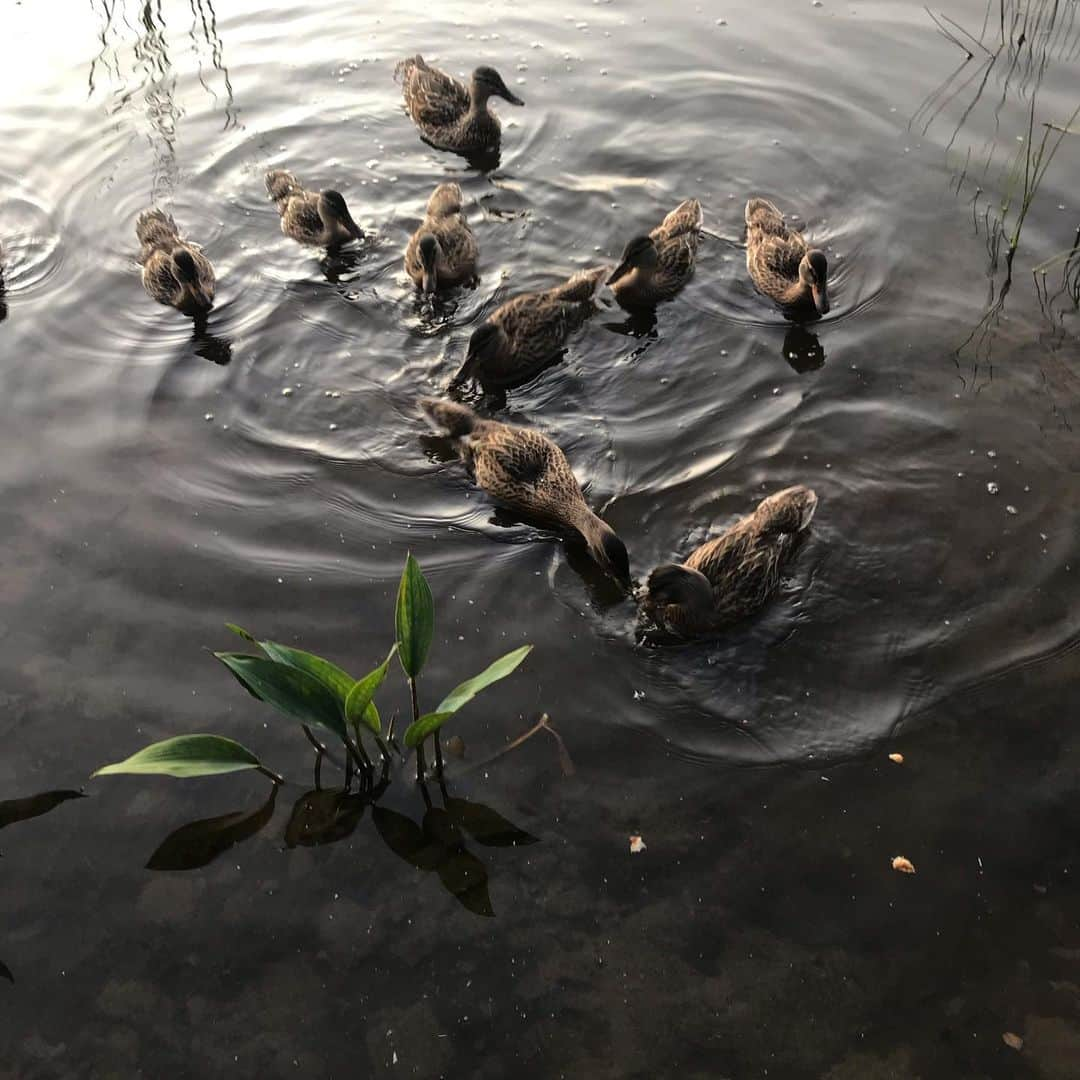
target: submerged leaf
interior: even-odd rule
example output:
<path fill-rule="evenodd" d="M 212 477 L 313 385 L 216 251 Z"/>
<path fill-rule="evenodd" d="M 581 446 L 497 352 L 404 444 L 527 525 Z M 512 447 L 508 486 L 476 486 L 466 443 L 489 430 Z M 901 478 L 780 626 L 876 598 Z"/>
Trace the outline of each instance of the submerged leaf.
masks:
<path fill-rule="evenodd" d="M 56 790 L 18 799 L 0 801 L 0 828 L 47 813 L 63 802 L 85 797 L 85 792 L 71 790 Z"/>
<path fill-rule="evenodd" d="M 253 811 L 241 811 L 189 823 L 176 830 L 166 837 L 151 856 L 146 865 L 147 869 L 158 871 L 183 871 L 204 867 L 236 844 L 253 837 L 268 823 L 273 815 L 278 786 L 272 785 L 269 797 L 264 804 Z"/>
<path fill-rule="evenodd" d="M 444 800 L 445 809 L 455 825 L 469 833 L 479 843 L 486 846 L 500 847 L 526 845 L 538 842 L 538 838 L 517 827 L 490 807 L 461 798 L 447 796 Z"/>
<path fill-rule="evenodd" d="M 321 726 L 346 741 L 346 731 L 342 706 L 337 696 L 320 679 L 303 669 L 270 659 L 235 653 L 214 653 L 217 657 L 253 695 L 302 723 Z"/>
<path fill-rule="evenodd" d="M 364 794 L 350 793 L 342 789 L 317 789 L 305 793 L 295 804 L 285 831 L 285 845 L 291 849 L 298 846 L 311 847 L 332 843 L 345 838 L 353 833 L 370 801 Z"/>
<path fill-rule="evenodd" d="M 347 697 L 345 708 L 346 719 L 354 727 L 361 723 L 367 725 L 374 733 L 379 734 L 381 729 L 377 710 L 373 708 L 373 698 L 385 679 L 392 659 L 399 646 L 395 643 L 382 664 L 354 683 Z"/>
<path fill-rule="evenodd" d="M 0 976 L 7 979 L 13 983 L 15 982 L 13 974 L 7 966 L 2 962 L 0 962 Z"/>
<path fill-rule="evenodd" d="M 198 734 L 174 737 L 149 745 L 123 761 L 100 768 L 91 775 L 137 774 L 166 775 L 181 778 L 215 775 L 262 767 L 259 759 L 242 745 L 225 737 L 206 734 Z"/>
<path fill-rule="evenodd" d="M 403 737 L 406 748 L 412 749 L 421 743 L 426 737 L 439 729 L 447 720 L 455 714 L 451 712 L 432 712 L 424 715 L 408 726 Z"/>
<path fill-rule="evenodd" d="M 430 647 L 434 626 L 434 610 L 432 594 L 425 577 L 418 563 L 410 552 L 399 585 L 395 616 L 397 638 L 400 647 L 399 658 L 406 675 L 411 679 L 415 679 L 422 669 Z"/>
<path fill-rule="evenodd" d="M 508 676 L 522 663 L 533 648 L 530 644 L 514 650 L 493 662 L 484 671 L 459 685 L 446 696 L 437 708 L 436 712 L 454 713 L 486 687 Z"/>

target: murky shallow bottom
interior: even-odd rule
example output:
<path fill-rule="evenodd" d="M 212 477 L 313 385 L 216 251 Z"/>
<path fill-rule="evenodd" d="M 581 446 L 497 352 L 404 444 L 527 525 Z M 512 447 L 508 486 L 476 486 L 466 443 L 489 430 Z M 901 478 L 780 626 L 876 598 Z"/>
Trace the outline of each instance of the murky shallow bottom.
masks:
<path fill-rule="evenodd" d="M 548 5 L 531 13 L 472 3 L 433 16 L 399 4 L 375 16 L 330 3 L 302 9 L 78 10 L 62 34 L 26 5 L 4 5 L 20 57 L 5 70 L 0 210 L 6 288 L 1 326 L 3 524 L 0 795 L 78 788 L 93 768 L 169 733 L 219 729 L 251 744 L 291 781 L 269 804 L 259 781 L 94 781 L 90 796 L 1 830 L 3 1066 L 16 1076 L 216 1074 L 619 1075 L 906 1077 L 1080 1075 L 1073 860 L 1077 769 L 1069 689 L 1075 669 L 1076 313 L 1060 262 L 1033 288 L 1029 271 L 1074 242 L 1076 145 L 1064 142 L 1031 207 L 1002 316 L 978 331 L 1004 270 L 966 162 L 1025 135 L 1033 94 L 1039 122 L 1069 117 L 1074 4 L 1027 28 L 1049 62 L 959 123 L 967 97 L 934 94 L 963 57 L 918 7 L 726 7 L 667 15 L 641 4 Z M 562 444 L 594 504 L 626 539 L 639 577 L 790 482 L 810 483 L 822 503 L 782 597 L 762 616 L 716 642 L 671 650 L 640 645 L 633 608 L 571 550 L 500 516 L 423 434 L 413 403 L 456 371 L 470 327 L 499 299 L 607 258 L 687 194 L 702 198 L 708 228 L 695 281 L 651 322 L 603 312 L 572 344 L 566 361 L 511 397 L 502 415 L 540 427 Z M 419 865 L 407 853 L 449 828 L 402 776 L 373 809 L 310 796 L 304 743 L 241 695 L 204 650 L 231 647 L 226 619 L 363 669 L 383 655 L 400 564 L 413 549 L 434 586 L 441 627 L 426 681 L 432 695 L 524 639 L 537 646 L 527 667 L 461 716 L 468 757 L 451 774 L 447 815 L 477 830 Z M 510 112 L 500 168 L 485 176 L 422 145 L 399 109 L 393 61 L 419 49 L 457 71 L 482 60 L 499 65 L 528 105 Z M 810 336 L 785 327 L 747 285 L 740 241 L 741 202 L 751 190 L 777 197 L 831 251 L 835 310 Z M 399 256 L 432 187 L 449 174 L 462 184 L 481 246 L 483 282 L 431 316 L 418 308 Z M 131 260 L 135 214 L 160 199 L 216 261 L 220 297 L 205 334 L 144 298 Z M 317 185 L 334 181 L 377 240 L 346 262 L 321 261 L 281 237 L 260 176 L 280 163 Z M 471 770 L 544 712 L 564 739 L 574 775 L 543 732 L 491 765 Z M 494 920 L 460 882 L 481 863 Z M 233 813 L 216 827 L 161 844 L 183 824 Z M 978 34 L 984 11 L 967 4 L 949 16 Z M 341 815 L 322 846 L 304 842 L 327 813 Z M 507 821 L 539 842 L 505 845 Z M 916 863 L 913 879 L 889 869 L 897 853 Z"/>

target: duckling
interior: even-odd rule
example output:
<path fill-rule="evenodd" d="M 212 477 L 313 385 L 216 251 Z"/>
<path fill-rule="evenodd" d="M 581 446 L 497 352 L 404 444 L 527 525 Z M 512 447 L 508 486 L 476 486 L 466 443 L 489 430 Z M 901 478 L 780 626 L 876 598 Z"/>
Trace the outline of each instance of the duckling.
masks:
<path fill-rule="evenodd" d="M 577 535 L 584 541 L 594 561 L 620 582 L 627 585 L 630 575 L 628 550 L 612 529 L 588 508 L 580 487 L 563 452 L 551 439 L 535 430 L 484 419 L 462 404 L 424 397 L 419 404 L 432 428 L 456 441 L 460 455 L 479 486 L 499 502 L 522 515 L 549 524 L 564 534 Z"/>
<path fill-rule="evenodd" d="M 827 314 L 830 309 L 827 286 L 828 262 L 823 250 L 809 247 L 801 233 L 788 228 L 781 213 L 776 206 L 767 200 L 755 197 L 747 202 L 745 210 L 747 233 L 747 269 L 757 289 L 783 309 L 788 317 L 799 320 Z"/>
<path fill-rule="evenodd" d="M 768 601 L 778 587 L 782 569 L 798 547 L 798 542 L 813 517 L 818 501 L 816 494 L 805 486 L 792 486 L 764 499 L 753 513 L 741 519 L 725 533 L 697 548 L 682 564 L 664 564 L 655 568 L 649 576 L 643 610 L 660 626 L 679 635 L 689 637 L 714 632 L 755 612 Z"/>
<path fill-rule="evenodd" d="M 544 291 L 522 294 L 502 304 L 472 333 L 465 361 L 450 385 L 458 385 L 473 379 L 487 390 L 507 388 L 523 383 L 547 366 L 559 353 L 569 337 L 597 310 L 595 299 L 608 269 L 601 267 L 578 272 L 562 284 Z"/>
<path fill-rule="evenodd" d="M 141 246 L 138 260 L 142 267 L 142 282 L 147 293 L 158 302 L 170 305 L 186 313 L 206 312 L 212 307 L 215 291 L 215 274 L 211 264 L 198 245 L 181 238 L 175 222 L 171 215 L 157 208 L 142 212 L 136 222 L 136 234 Z"/>
<path fill-rule="evenodd" d="M 692 276 L 703 223 L 702 207 L 697 199 L 688 199 L 671 211 L 651 233 L 633 237 L 625 247 L 621 261 L 607 280 L 622 306 L 651 306 L 674 297 Z"/>
<path fill-rule="evenodd" d="M 475 281 L 478 247 L 476 240 L 462 210 L 463 194 L 457 183 L 442 183 L 434 191 L 427 204 L 425 219 L 410 239 L 405 255 L 405 270 L 425 294 L 431 294 L 442 288 Z"/>
<path fill-rule="evenodd" d="M 347 243 L 353 239 L 362 240 L 365 235 L 353 219 L 342 195 L 335 190 L 326 190 L 320 193 L 305 190 L 295 176 L 287 171 L 275 169 L 267 172 L 265 179 L 266 187 L 271 200 L 275 202 L 281 219 L 281 231 L 303 245 L 326 247 Z"/>
<path fill-rule="evenodd" d="M 406 109 L 426 141 L 437 148 L 465 154 L 473 154 L 496 149 L 500 144 L 501 128 L 499 120 L 487 107 L 489 97 L 496 96 L 520 107 L 525 103 L 509 90 L 497 70 L 485 66 L 479 67 L 473 72 L 469 88 L 442 71 L 428 65 L 419 54 L 412 58 L 399 62 L 395 69 L 395 77 L 401 81 Z"/>

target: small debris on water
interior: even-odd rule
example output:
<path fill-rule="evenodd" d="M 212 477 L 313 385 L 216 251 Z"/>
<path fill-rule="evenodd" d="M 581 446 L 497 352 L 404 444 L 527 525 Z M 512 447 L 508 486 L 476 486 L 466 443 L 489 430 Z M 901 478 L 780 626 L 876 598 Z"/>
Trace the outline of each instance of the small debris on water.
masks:
<path fill-rule="evenodd" d="M 641 700 L 645 698 L 645 694 L 644 691 L 634 690 L 633 695 L 634 700 Z"/>
<path fill-rule="evenodd" d="M 447 753 L 451 756 L 457 758 L 463 758 L 465 755 L 465 744 L 463 739 L 458 735 L 453 735 L 447 740 L 446 747 Z"/>
<path fill-rule="evenodd" d="M 915 874 L 915 868 L 912 862 L 905 857 L 898 855 L 892 859 L 892 868 L 897 871 L 907 874 Z"/>
<path fill-rule="evenodd" d="M 631 835 L 629 838 L 629 849 L 631 854 L 638 854 L 647 850 L 647 847 L 640 835 Z"/>
<path fill-rule="evenodd" d="M 986 484 L 988 493 L 993 495 L 997 494 L 999 490 L 999 485 L 995 482 L 991 481 Z"/>
<path fill-rule="evenodd" d="M 1023 1047 L 1024 1041 L 1022 1037 L 1012 1032 L 1003 1032 L 1002 1039 L 1005 1045 L 1016 1051 L 1020 1051 Z"/>
<path fill-rule="evenodd" d="M 282 396 L 288 397 L 293 395 L 293 388 L 289 387 L 284 387 L 281 392 Z"/>
<path fill-rule="evenodd" d="M 1010 504 L 1005 507 L 1007 513 L 1015 516 L 1018 512 L 1016 507 Z"/>
<path fill-rule="evenodd" d="M 895 752 L 888 755 L 889 760 L 898 765 L 904 763 L 904 758 L 902 754 L 898 752 Z"/>
<path fill-rule="evenodd" d="M 204 416 L 204 421 L 210 422 L 214 420 L 214 414 L 211 412 L 207 412 Z"/>

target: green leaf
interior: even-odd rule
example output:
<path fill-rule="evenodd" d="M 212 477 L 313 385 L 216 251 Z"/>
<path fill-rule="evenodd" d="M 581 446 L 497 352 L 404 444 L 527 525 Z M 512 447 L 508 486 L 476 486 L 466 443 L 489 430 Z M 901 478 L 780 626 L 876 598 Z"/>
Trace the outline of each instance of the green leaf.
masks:
<path fill-rule="evenodd" d="M 317 655 L 270 641 L 259 641 L 259 645 L 270 659 L 312 675 L 336 695 L 343 713 L 345 702 L 355 683 L 353 677 L 339 667 Z"/>
<path fill-rule="evenodd" d="M 407 748 L 413 748 L 420 744 L 426 737 L 440 728 L 446 720 L 453 716 L 453 712 L 440 712 L 436 711 L 423 715 L 406 729 L 404 736 L 404 742 Z"/>
<path fill-rule="evenodd" d="M 436 712 L 443 713 L 453 713 L 457 711 L 483 689 L 511 674 L 523 661 L 533 648 L 530 644 L 514 650 L 495 661 L 481 673 L 462 683 L 449 693 L 437 707 Z"/>
<path fill-rule="evenodd" d="M 382 664 L 365 676 L 355 682 L 347 697 L 345 708 L 346 719 L 355 728 L 361 722 L 367 725 L 375 734 L 379 734 L 381 730 L 378 712 L 373 706 L 373 698 L 385 679 L 392 659 L 399 646 L 395 643 Z"/>
<path fill-rule="evenodd" d="M 255 697 L 266 702 L 302 723 L 321 726 L 347 742 L 347 735 L 341 703 L 335 693 L 316 677 L 306 671 L 275 660 L 235 653 L 214 653 L 217 657 Z"/>
<path fill-rule="evenodd" d="M 175 737 L 151 744 L 125 760 L 98 769 L 91 775 L 136 774 L 165 775 L 182 778 L 214 775 L 262 767 L 259 759 L 242 745 L 225 737 L 207 734 L 195 734 Z"/>
<path fill-rule="evenodd" d="M 256 638 L 249 632 L 236 624 L 227 622 L 225 625 L 227 629 L 236 634 L 245 640 L 255 644 L 259 644 Z"/>
<path fill-rule="evenodd" d="M 419 675 L 427 656 L 433 635 L 434 621 L 434 609 L 431 591 L 418 563 L 410 552 L 400 582 L 395 612 L 397 638 L 400 647 L 399 658 L 406 675 L 413 680 Z"/>

